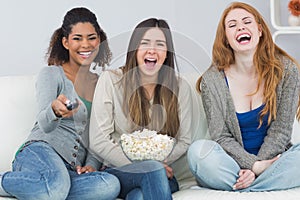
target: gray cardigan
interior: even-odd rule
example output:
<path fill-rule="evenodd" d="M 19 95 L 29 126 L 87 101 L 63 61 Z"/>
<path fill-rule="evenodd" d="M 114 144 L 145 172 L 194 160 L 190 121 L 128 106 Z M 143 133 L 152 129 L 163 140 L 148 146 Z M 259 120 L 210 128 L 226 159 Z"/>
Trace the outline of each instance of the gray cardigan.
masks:
<path fill-rule="evenodd" d="M 36 84 L 36 97 L 38 108 L 37 120 L 27 140 L 41 140 L 46 142 L 53 147 L 56 152 L 70 164 L 74 167 L 78 165 L 82 166 L 85 165 L 92 165 L 95 169 L 99 168 L 100 164 L 87 150 L 89 145 L 89 119 L 87 110 L 83 102 L 81 102 L 79 109 L 71 118 L 57 118 L 54 113 L 51 106 L 52 101 L 57 98 L 58 94 L 63 94 L 71 100 L 77 99 L 80 100 L 74 88 L 73 84 L 65 75 L 61 66 L 50 66 L 42 69 L 38 76 Z"/>
<path fill-rule="evenodd" d="M 284 68 L 283 78 L 277 87 L 277 111 L 276 120 L 273 120 L 270 125 L 263 143 L 257 155 L 249 154 L 243 147 L 242 137 L 235 109 L 234 103 L 227 85 L 225 79 L 223 72 L 219 71 L 216 66 L 212 66 L 203 74 L 201 86 L 203 105 L 207 116 L 209 131 L 212 139 L 221 145 L 224 150 L 239 164 L 242 169 L 251 169 L 255 161 L 270 159 L 287 150 L 291 145 L 291 136 L 297 108 L 300 90 L 300 75 L 297 66 L 290 60 L 284 57 L 282 60 Z"/>

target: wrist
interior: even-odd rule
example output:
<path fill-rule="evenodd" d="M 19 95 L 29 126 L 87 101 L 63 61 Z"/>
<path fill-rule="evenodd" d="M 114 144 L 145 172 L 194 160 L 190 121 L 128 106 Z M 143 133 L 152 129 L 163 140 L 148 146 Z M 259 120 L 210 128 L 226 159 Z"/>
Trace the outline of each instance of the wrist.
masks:
<path fill-rule="evenodd" d="M 259 161 L 256 161 L 253 165 L 251 170 L 257 177 L 260 173 L 259 166 Z"/>

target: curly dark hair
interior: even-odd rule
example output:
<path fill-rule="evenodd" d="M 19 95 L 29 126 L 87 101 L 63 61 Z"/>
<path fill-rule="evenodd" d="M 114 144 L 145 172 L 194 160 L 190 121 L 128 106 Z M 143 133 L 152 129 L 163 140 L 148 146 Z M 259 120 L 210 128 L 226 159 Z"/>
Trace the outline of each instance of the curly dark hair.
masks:
<path fill-rule="evenodd" d="M 68 37 L 71 32 L 73 26 L 79 23 L 85 23 L 87 22 L 92 24 L 101 40 L 99 51 L 94 61 L 96 65 L 103 66 L 108 65 L 111 59 L 112 54 L 110 50 L 108 45 L 106 33 L 101 28 L 97 21 L 96 15 L 88 9 L 83 7 L 77 7 L 79 8 L 74 8 L 68 11 L 64 17 L 62 26 L 55 31 L 52 36 L 50 42 L 47 53 L 46 54 L 48 65 L 61 65 L 69 61 L 69 53 L 67 49 L 62 45 L 62 41 L 63 37 Z"/>

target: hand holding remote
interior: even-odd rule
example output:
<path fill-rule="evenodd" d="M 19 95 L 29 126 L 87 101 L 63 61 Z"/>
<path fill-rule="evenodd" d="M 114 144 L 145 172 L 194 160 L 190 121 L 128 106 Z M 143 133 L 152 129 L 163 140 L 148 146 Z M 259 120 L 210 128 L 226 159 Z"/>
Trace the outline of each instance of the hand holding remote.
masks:
<path fill-rule="evenodd" d="M 68 110 L 72 110 L 77 108 L 79 106 L 79 102 L 77 98 L 73 101 L 67 100 L 65 104 Z"/>
<path fill-rule="evenodd" d="M 73 101 L 69 100 L 65 95 L 61 94 L 56 98 L 58 99 L 53 100 L 52 104 L 51 105 L 53 111 L 58 118 L 62 118 L 71 117 L 76 111 L 79 106 L 80 103 L 78 99 L 77 98 Z"/>

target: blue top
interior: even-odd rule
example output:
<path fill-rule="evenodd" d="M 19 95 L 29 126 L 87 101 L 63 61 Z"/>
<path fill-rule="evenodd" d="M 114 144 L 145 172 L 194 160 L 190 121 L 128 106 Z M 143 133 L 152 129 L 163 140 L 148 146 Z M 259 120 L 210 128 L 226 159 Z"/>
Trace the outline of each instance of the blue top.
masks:
<path fill-rule="evenodd" d="M 253 154 L 257 155 L 267 133 L 268 127 L 268 118 L 269 114 L 268 114 L 263 117 L 263 121 L 261 126 L 259 128 L 259 123 L 260 113 L 263 109 L 265 105 L 266 104 L 262 104 L 261 106 L 253 110 L 243 113 L 236 113 L 242 136 L 242 137 L 244 148 L 247 152 Z M 224 71 L 223 71 L 226 83 L 229 88 L 229 86 L 228 81 Z"/>
<path fill-rule="evenodd" d="M 264 107 L 264 104 L 259 107 L 253 110 L 243 113 L 236 113 L 238 120 L 242 136 L 242 138 L 245 150 L 249 153 L 257 155 L 267 133 L 268 127 L 268 114 L 263 117 L 263 122 L 260 128 L 259 125 L 259 121 L 260 113 Z"/>

